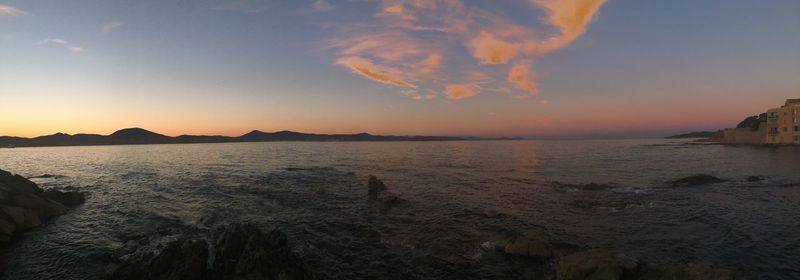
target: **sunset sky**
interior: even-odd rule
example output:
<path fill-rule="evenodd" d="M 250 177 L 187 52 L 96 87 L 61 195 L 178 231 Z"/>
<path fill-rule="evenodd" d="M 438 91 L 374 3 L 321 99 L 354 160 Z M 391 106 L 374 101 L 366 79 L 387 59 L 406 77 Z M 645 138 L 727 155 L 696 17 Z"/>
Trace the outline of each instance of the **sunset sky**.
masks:
<path fill-rule="evenodd" d="M 800 0 L 649 1 L 633 0 L 394 0 L 295 0 L 170 1 L 74 0 L 0 0 L 0 135 L 35 136 L 59 132 L 107 134 L 124 127 L 141 127 L 168 135 L 191 134 L 240 135 L 254 129 L 266 131 L 287 130 L 322 133 L 347 133 L 553 137 L 588 136 L 649 136 L 733 126 L 746 116 L 782 105 L 786 98 L 800 98 Z"/>

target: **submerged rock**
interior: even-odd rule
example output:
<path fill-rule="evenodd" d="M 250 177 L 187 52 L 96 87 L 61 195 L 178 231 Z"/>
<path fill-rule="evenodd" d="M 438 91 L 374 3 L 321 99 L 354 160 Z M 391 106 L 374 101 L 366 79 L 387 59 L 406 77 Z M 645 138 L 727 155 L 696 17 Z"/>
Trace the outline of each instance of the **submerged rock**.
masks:
<path fill-rule="evenodd" d="M 387 191 L 386 192 L 387 188 L 383 181 L 379 179 L 374 175 L 370 175 L 368 181 L 368 190 L 369 198 L 371 203 L 375 208 L 382 213 L 387 213 L 395 207 L 399 205 L 404 204 L 407 202 L 406 200 L 401 198 L 395 194 Z"/>
<path fill-rule="evenodd" d="M 106 279 L 190 279 L 211 280 L 234 279 L 277 279 L 286 280 L 313 279 L 312 275 L 303 261 L 292 252 L 284 233 L 276 229 L 266 234 L 252 224 L 231 224 L 217 230 L 213 238 L 212 246 L 201 238 L 187 238 L 183 237 L 165 243 L 153 242 L 147 240 L 140 242 L 132 252 L 119 258 L 117 263 L 111 264 L 106 275 Z"/>
<path fill-rule="evenodd" d="M 763 180 L 764 178 L 761 176 L 748 176 L 746 179 L 747 182 L 759 182 Z"/>
<path fill-rule="evenodd" d="M 395 207 L 402 204 L 406 203 L 407 201 L 403 199 L 392 193 L 387 192 L 380 196 L 377 201 L 379 209 L 381 213 L 387 213 Z"/>
<path fill-rule="evenodd" d="M 605 184 L 597 183 L 592 182 L 587 184 L 567 184 L 556 181 L 551 183 L 556 187 L 565 188 L 571 188 L 579 190 L 590 191 L 595 191 L 611 189 L 618 187 L 609 184 Z"/>
<path fill-rule="evenodd" d="M 68 192 L 57 190 L 46 190 L 40 194 L 40 196 L 62 204 L 66 206 L 76 206 L 85 203 L 85 194 L 80 192 Z"/>
<path fill-rule="evenodd" d="M 508 241 L 504 247 L 505 254 L 538 258 L 546 258 L 553 255 L 552 246 L 548 237 L 541 235 L 529 235 L 522 237 L 518 237 Z"/>
<path fill-rule="evenodd" d="M 370 175 L 368 181 L 368 194 L 371 196 L 377 196 L 378 193 L 387 189 L 387 188 L 383 182 L 383 181 L 379 179 L 375 176 L 374 175 Z"/>
<path fill-rule="evenodd" d="M 564 257 L 559 261 L 558 268 L 558 278 L 565 280 L 601 279 L 606 280 L 635 279 L 641 264 L 634 258 L 623 255 L 615 255 L 608 252 L 597 250 L 590 250 L 569 255 Z"/>
<path fill-rule="evenodd" d="M 669 184 L 674 187 L 687 186 L 698 186 L 718 183 L 725 182 L 725 180 L 719 178 L 711 175 L 703 174 L 698 174 L 667 182 Z"/>
<path fill-rule="evenodd" d="M 41 219 L 56 216 L 66 213 L 67 209 L 65 205 L 72 206 L 83 202 L 85 199 L 83 193 L 56 191 L 44 191 L 33 182 L 21 176 L 12 174 L 6 171 L 0 170 L 0 242 L 10 240 L 15 233 L 35 227 L 41 224 Z"/>

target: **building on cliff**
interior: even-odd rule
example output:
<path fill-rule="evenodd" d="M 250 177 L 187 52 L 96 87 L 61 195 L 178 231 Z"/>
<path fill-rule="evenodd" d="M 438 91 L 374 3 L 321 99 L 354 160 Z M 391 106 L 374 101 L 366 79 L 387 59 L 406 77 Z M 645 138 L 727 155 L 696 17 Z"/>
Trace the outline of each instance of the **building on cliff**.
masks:
<path fill-rule="evenodd" d="M 767 111 L 767 131 L 765 144 L 800 144 L 800 99 L 788 99 L 783 107 L 771 109 Z"/>
<path fill-rule="evenodd" d="M 715 139 L 724 144 L 768 144 L 775 145 L 800 144 L 800 99 L 787 99 L 785 105 L 778 108 L 769 109 L 767 112 L 760 115 L 747 118 L 734 128 L 723 129 Z"/>

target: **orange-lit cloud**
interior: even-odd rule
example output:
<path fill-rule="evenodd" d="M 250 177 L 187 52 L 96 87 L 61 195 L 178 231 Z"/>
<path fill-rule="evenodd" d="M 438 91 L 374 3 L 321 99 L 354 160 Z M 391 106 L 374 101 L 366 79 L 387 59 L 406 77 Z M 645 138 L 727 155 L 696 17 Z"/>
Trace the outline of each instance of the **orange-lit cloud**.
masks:
<path fill-rule="evenodd" d="M 449 99 L 457 100 L 474 96 L 478 94 L 477 88 L 473 85 L 469 84 L 450 84 L 446 86 L 446 94 Z"/>
<path fill-rule="evenodd" d="M 533 4 L 546 10 L 548 14 L 546 21 L 551 25 L 559 29 L 561 33 L 560 35 L 551 37 L 540 43 L 537 47 L 536 52 L 541 53 L 548 53 L 560 49 L 569 45 L 577 38 L 586 32 L 587 27 L 591 21 L 595 19 L 600 8 L 607 0 L 528 0 Z"/>
<path fill-rule="evenodd" d="M 510 69 L 508 75 L 507 80 L 518 88 L 526 91 L 530 94 L 534 94 L 538 92 L 538 87 L 535 81 L 535 74 L 532 69 L 533 63 L 532 61 L 525 61 L 516 64 Z"/>
<path fill-rule="evenodd" d="M 350 69 L 355 73 L 363 76 L 371 80 L 400 87 L 417 87 L 414 85 L 405 81 L 396 74 L 398 71 L 394 69 L 382 67 L 378 67 L 368 60 L 360 57 L 346 57 L 338 60 L 337 64 L 344 66 Z"/>
<path fill-rule="evenodd" d="M 527 0 L 532 7 L 543 9 L 546 13 L 542 23 L 555 27 L 556 31 L 551 35 L 520 24 L 493 11 L 465 5 L 461 0 L 381 0 L 377 10 L 367 22 L 347 28 L 329 40 L 327 47 L 338 50 L 337 64 L 348 66 L 353 72 L 375 81 L 400 87 L 411 87 L 423 89 L 447 87 L 446 94 L 449 99 L 461 99 L 477 95 L 479 91 L 509 93 L 516 98 L 526 98 L 539 92 L 532 61 L 535 57 L 546 55 L 569 45 L 584 33 L 606 0 Z M 353 57 L 363 58 L 358 67 L 342 62 Z M 416 99 L 423 99 L 418 95 L 405 94 Z M 464 47 L 468 51 L 465 58 Z"/>
<path fill-rule="evenodd" d="M 520 49 L 519 45 L 498 39 L 488 32 L 481 32 L 479 35 L 471 40 L 470 45 L 473 56 L 479 60 L 483 64 L 505 64 L 517 55 Z"/>
<path fill-rule="evenodd" d="M 0 4 L 0 17 L 9 16 L 7 17 L 19 16 L 23 15 L 26 13 L 17 8 L 12 6 Z"/>

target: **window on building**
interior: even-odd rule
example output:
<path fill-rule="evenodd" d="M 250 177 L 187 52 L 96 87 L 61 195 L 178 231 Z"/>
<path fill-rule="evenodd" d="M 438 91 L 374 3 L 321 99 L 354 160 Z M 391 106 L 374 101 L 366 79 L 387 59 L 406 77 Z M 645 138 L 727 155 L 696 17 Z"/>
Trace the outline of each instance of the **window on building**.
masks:
<path fill-rule="evenodd" d="M 795 142 L 796 142 L 800 141 L 800 136 L 795 136 L 793 137 Z"/>
<path fill-rule="evenodd" d="M 783 132 L 787 132 L 788 130 L 788 128 L 787 127 L 783 127 Z"/>
<path fill-rule="evenodd" d="M 795 132 L 800 131 L 800 126 L 794 126 L 794 131 L 797 131 Z"/>

